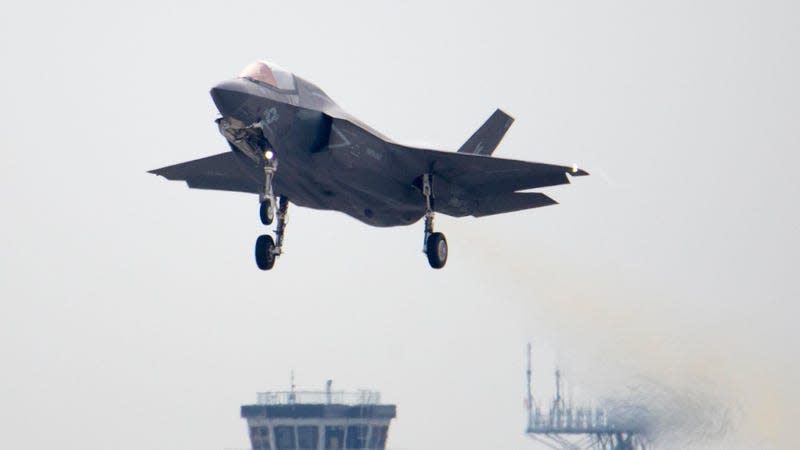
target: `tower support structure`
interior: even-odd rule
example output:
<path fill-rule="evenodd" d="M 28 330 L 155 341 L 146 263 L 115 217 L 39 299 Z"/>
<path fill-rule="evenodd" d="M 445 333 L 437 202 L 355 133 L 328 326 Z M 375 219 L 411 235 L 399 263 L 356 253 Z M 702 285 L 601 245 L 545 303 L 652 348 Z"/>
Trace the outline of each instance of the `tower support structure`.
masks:
<path fill-rule="evenodd" d="M 533 393 L 531 359 L 531 345 L 528 343 L 526 376 L 528 381 L 526 403 L 528 415 L 526 434 L 534 440 L 541 443 L 554 450 L 650 450 L 642 425 L 628 423 L 618 418 L 608 416 L 605 408 L 573 406 L 572 401 L 565 403 L 562 393 L 563 372 L 557 367 L 555 371 L 555 395 L 549 407 L 540 407 L 535 400 Z"/>

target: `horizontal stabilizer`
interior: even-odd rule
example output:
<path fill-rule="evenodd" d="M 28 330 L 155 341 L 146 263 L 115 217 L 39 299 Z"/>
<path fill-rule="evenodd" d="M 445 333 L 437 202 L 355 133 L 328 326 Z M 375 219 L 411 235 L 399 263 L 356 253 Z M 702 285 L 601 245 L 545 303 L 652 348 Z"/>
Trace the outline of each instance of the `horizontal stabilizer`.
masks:
<path fill-rule="evenodd" d="M 558 203 L 543 193 L 509 193 L 484 197 L 478 200 L 478 203 L 472 213 L 473 216 L 478 217 L 497 214 L 552 205 Z"/>
<path fill-rule="evenodd" d="M 490 117 L 461 147 L 457 152 L 487 156 L 491 155 L 502 139 L 513 122 L 513 118 L 498 108 Z"/>

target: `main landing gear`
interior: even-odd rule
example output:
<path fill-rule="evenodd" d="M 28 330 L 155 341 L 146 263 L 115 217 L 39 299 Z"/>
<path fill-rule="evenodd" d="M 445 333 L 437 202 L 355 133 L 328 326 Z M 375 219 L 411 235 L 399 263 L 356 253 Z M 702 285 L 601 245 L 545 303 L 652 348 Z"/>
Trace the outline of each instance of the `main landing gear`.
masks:
<path fill-rule="evenodd" d="M 275 240 L 268 234 L 263 234 L 257 238 L 255 246 L 255 257 L 258 268 L 262 270 L 269 270 L 273 268 L 277 257 L 281 255 L 284 239 L 289 201 L 286 196 L 276 197 L 273 190 L 273 180 L 277 167 L 277 161 L 274 154 L 270 149 L 264 152 L 265 163 L 264 165 L 265 179 L 264 191 L 260 196 L 260 217 L 263 225 L 271 225 L 276 218 Z M 424 174 L 422 178 L 422 193 L 425 198 L 424 235 L 423 251 L 426 255 L 430 266 L 435 269 L 440 269 L 445 266 L 448 255 L 448 245 L 444 234 L 440 232 L 434 232 L 433 224 L 435 215 L 434 208 L 434 199 L 432 186 L 433 178 L 432 174 Z"/>
<path fill-rule="evenodd" d="M 432 175 L 428 174 L 424 174 L 422 180 L 422 189 L 426 202 L 424 233 L 424 242 L 423 251 L 426 255 L 430 266 L 435 269 L 440 269 L 444 267 L 446 263 L 448 254 L 448 248 L 446 239 L 443 233 L 433 231 L 434 211 L 432 184 Z"/>
<path fill-rule="evenodd" d="M 260 217 L 263 225 L 271 225 L 277 216 L 277 224 L 275 232 L 276 237 L 273 241 L 272 236 L 265 234 L 258 237 L 255 246 L 255 257 L 258 268 L 262 270 L 268 270 L 272 269 L 277 258 L 282 252 L 289 201 L 287 197 L 281 196 L 278 200 L 274 193 L 272 184 L 277 167 L 277 160 L 271 149 L 264 152 L 265 165 L 264 163 L 265 181 L 264 191 L 260 197 Z"/>

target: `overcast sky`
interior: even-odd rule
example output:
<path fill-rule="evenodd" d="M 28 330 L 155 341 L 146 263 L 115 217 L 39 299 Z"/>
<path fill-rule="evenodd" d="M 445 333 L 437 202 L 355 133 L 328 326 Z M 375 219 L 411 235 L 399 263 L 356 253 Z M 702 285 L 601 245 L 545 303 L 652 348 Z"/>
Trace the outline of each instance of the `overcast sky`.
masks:
<path fill-rule="evenodd" d="M 795 424 L 800 402 L 797 322 L 800 188 L 795 172 L 800 162 L 800 7 L 794 1 L 432 2 L 142 2 L 11 2 L 0 16 L 0 150 L 0 242 L 0 447 L 12 449 L 222 450 L 249 446 L 238 406 L 255 401 L 255 391 L 287 388 L 292 368 L 300 386 L 321 389 L 329 377 L 337 388 L 376 388 L 399 407 L 387 446 L 405 450 L 533 450 L 540 448 L 524 436 L 524 345 L 534 341 L 536 394 L 545 404 L 552 394 L 550 372 L 557 361 L 585 401 L 648 383 L 695 395 L 731 413 L 734 430 L 723 439 L 696 448 L 783 449 L 798 446 Z M 285 253 L 269 274 L 256 269 L 251 248 L 261 231 L 255 196 L 197 190 L 147 174 L 146 170 L 225 151 L 208 89 L 264 57 L 319 85 L 346 110 L 399 142 L 454 150 L 499 106 L 517 119 L 495 156 L 581 166 L 593 175 L 548 191 L 561 205 L 481 219 L 437 217 L 437 230 L 447 233 L 451 256 L 444 271 L 431 271 L 421 251 L 422 226 L 374 229 L 339 213 L 291 208 Z"/>

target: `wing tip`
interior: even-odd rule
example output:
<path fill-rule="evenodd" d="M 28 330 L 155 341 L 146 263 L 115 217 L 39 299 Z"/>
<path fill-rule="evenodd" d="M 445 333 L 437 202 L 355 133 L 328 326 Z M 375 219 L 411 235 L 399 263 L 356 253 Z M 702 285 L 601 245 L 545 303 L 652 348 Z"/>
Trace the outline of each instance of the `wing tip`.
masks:
<path fill-rule="evenodd" d="M 148 170 L 147 172 L 148 174 L 152 174 L 158 176 L 164 177 L 164 178 L 169 180 L 170 179 L 167 175 L 166 171 L 164 169 L 166 168 L 158 168 L 160 169 L 156 169 Z"/>
<path fill-rule="evenodd" d="M 586 176 L 591 175 L 586 170 L 580 169 L 575 165 L 573 165 L 566 173 L 572 177 L 582 176 Z"/>

